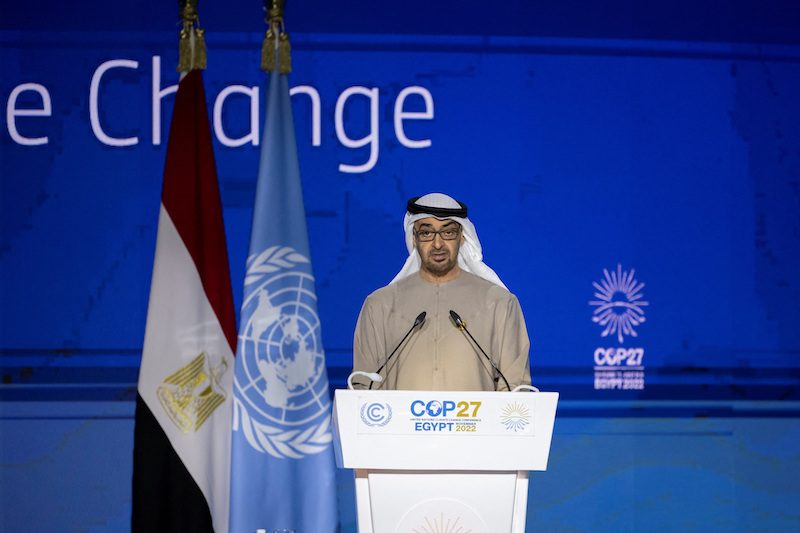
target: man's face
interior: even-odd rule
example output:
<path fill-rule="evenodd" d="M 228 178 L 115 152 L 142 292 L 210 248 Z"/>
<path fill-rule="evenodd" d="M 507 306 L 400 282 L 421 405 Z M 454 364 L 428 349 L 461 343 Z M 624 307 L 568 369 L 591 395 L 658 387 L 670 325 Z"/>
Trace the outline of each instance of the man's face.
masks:
<path fill-rule="evenodd" d="M 460 224 L 451 220 L 441 220 L 432 217 L 415 221 L 414 226 L 415 244 L 421 258 L 421 269 L 436 277 L 441 277 L 451 272 L 456 265 L 459 249 L 463 238 Z M 449 241 L 442 236 L 449 237 L 456 236 Z M 430 238 L 433 233 L 433 240 L 425 240 Z"/>

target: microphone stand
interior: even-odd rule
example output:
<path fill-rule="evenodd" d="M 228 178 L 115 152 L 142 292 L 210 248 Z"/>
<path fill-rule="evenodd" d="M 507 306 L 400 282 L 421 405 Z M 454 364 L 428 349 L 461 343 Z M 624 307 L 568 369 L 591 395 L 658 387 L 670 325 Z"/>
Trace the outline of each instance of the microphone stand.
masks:
<path fill-rule="evenodd" d="M 386 366 L 392 357 L 403 344 L 412 332 L 416 328 L 424 323 L 426 315 L 425 310 L 416 317 L 416 318 L 413 324 L 395 348 L 375 373 L 375 374 L 379 374 L 382 369 Z M 369 385 L 369 390 L 372 390 L 372 386 L 375 381 L 371 381 Z"/>
<path fill-rule="evenodd" d="M 506 378 L 500 370 L 486 353 L 478 342 L 474 338 L 468 330 L 466 324 L 456 312 L 450 309 L 449 313 L 458 328 L 467 334 L 474 344 L 478 347 L 480 351 L 492 367 L 503 380 L 509 392 L 511 391 L 510 385 Z M 497 383 L 497 377 L 493 380 Z"/>

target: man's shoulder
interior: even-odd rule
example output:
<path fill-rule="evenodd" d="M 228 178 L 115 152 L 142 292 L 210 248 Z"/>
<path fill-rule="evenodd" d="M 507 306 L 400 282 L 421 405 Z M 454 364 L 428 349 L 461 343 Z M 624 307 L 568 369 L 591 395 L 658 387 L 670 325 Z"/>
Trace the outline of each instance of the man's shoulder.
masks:
<path fill-rule="evenodd" d="M 420 291 L 413 288 L 416 286 L 414 276 L 409 276 L 409 278 L 405 278 L 376 289 L 365 298 L 362 308 L 362 313 L 365 312 L 372 314 L 383 315 L 395 312 L 399 307 L 402 308 L 420 297 Z"/>
<path fill-rule="evenodd" d="M 390 299 L 393 291 L 392 285 L 386 285 L 375 290 L 369 294 L 366 298 L 365 302 L 377 302 Z"/>
<path fill-rule="evenodd" d="M 472 303 L 484 309 L 492 309 L 498 312 L 507 313 L 520 308 L 519 302 L 516 296 L 503 287 L 489 281 L 479 276 L 464 271 L 462 274 L 464 278 L 464 287 L 469 295 Z"/>
<path fill-rule="evenodd" d="M 506 289 L 472 273 L 462 270 L 461 275 L 463 284 L 472 290 L 479 291 L 484 294 L 485 299 L 500 301 L 503 300 L 517 299 L 514 295 Z"/>
<path fill-rule="evenodd" d="M 379 288 L 375 290 L 366 297 L 366 302 L 371 303 L 386 303 L 390 302 L 396 298 L 399 292 L 400 292 L 409 285 L 412 281 L 413 276 L 409 276 L 398 281 Z"/>

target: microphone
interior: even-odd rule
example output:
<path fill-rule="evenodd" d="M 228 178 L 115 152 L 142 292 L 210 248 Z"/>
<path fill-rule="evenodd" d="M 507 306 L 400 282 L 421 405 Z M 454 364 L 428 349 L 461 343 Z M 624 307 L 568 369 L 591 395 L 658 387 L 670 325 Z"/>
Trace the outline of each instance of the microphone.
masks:
<path fill-rule="evenodd" d="M 383 378 L 379 374 L 375 373 L 371 373 L 362 371 L 355 371 L 350 374 L 347 380 L 348 390 L 354 390 L 354 385 L 353 387 L 352 379 L 357 376 L 363 376 L 368 378 L 372 381 L 382 382 Z"/>
<path fill-rule="evenodd" d="M 425 321 L 426 316 L 426 312 L 422 311 L 416 318 L 413 324 L 406 334 L 387 358 L 386 360 L 379 368 L 375 373 L 379 374 L 382 369 L 386 366 L 392 357 L 412 332 L 416 328 L 422 325 Z M 375 381 L 371 381 L 369 386 L 369 390 L 372 390 L 372 385 Z M 377 381 L 383 381 L 381 380 L 374 380 Z"/>
<path fill-rule="evenodd" d="M 506 378 L 500 370 L 486 353 L 480 345 L 474 338 L 468 330 L 466 324 L 456 312 L 452 310 L 449 311 L 450 316 L 453 320 L 458 328 L 465 332 L 473 342 L 476 345 L 495 371 L 503 380 L 509 391 L 511 391 L 510 385 Z M 496 376 L 494 380 L 496 384 L 498 380 Z"/>

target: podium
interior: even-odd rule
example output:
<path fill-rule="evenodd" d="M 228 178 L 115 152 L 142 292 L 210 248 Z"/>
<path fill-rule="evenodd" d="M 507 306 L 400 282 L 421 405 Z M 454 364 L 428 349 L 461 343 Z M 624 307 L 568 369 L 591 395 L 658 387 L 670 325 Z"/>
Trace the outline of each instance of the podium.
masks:
<path fill-rule="evenodd" d="M 359 533 L 435 533 L 468 532 L 475 533 L 524 532 L 527 506 L 528 471 L 546 471 L 558 397 L 558 393 L 530 392 L 464 392 L 336 390 L 333 409 L 334 439 L 337 467 L 355 469 L 357 519 Z"/>

